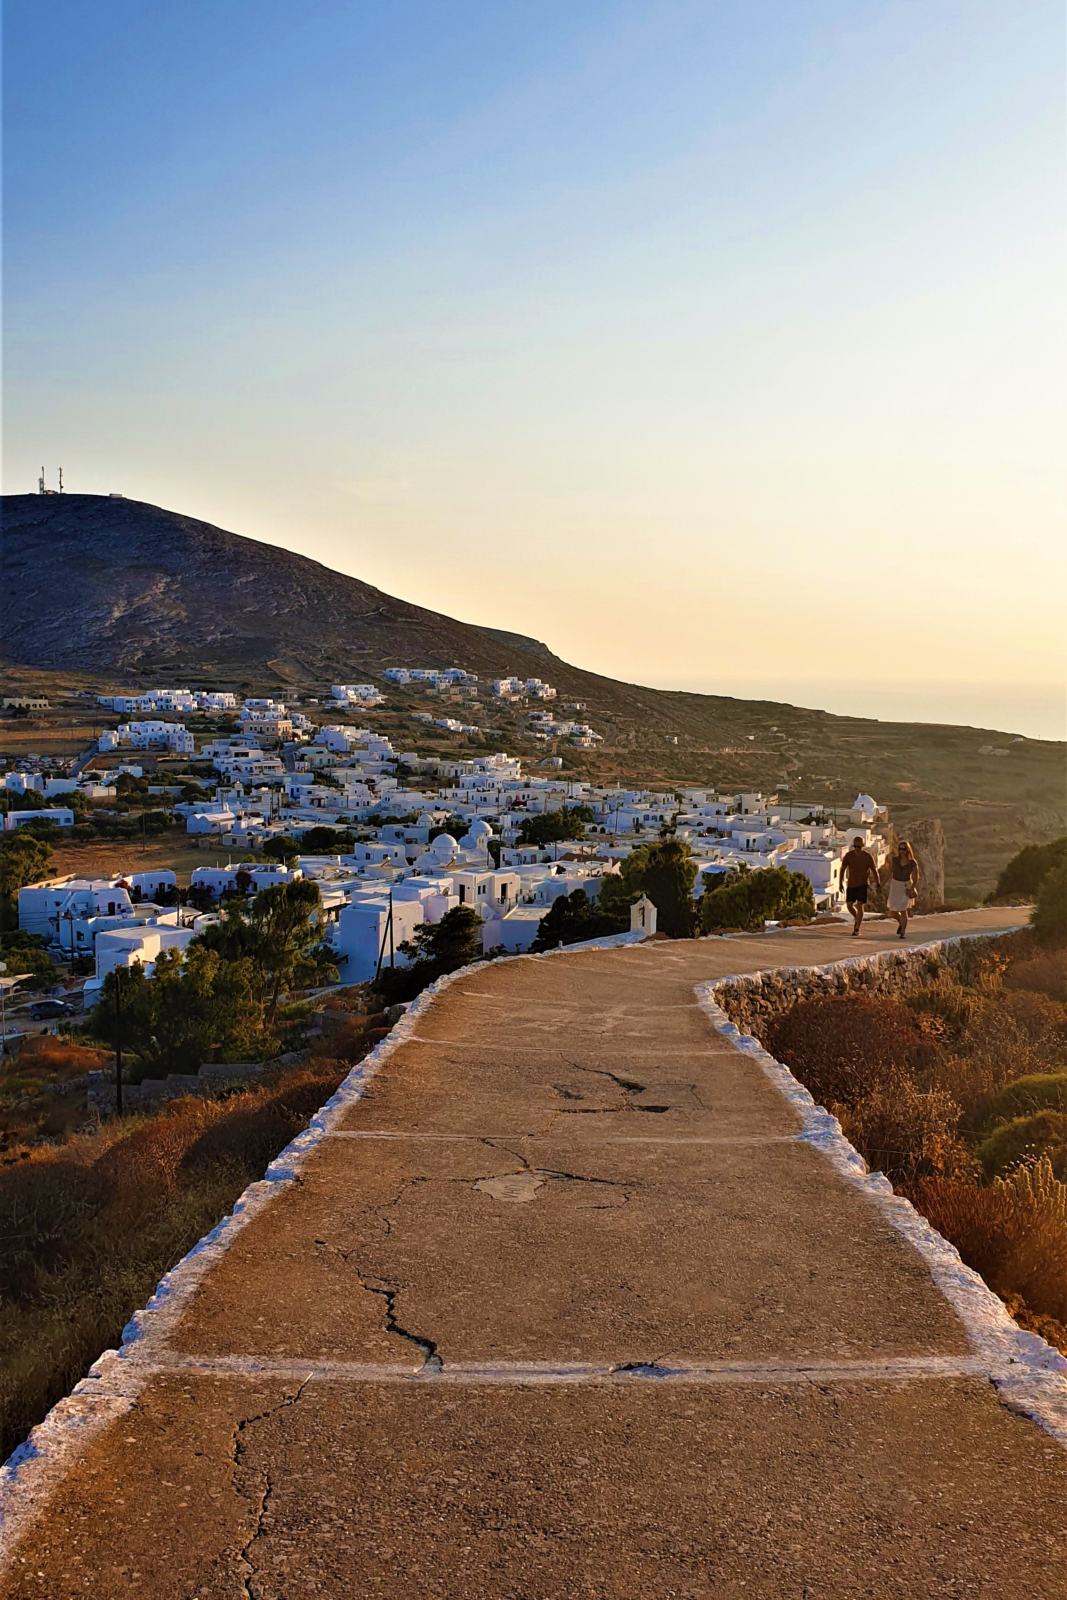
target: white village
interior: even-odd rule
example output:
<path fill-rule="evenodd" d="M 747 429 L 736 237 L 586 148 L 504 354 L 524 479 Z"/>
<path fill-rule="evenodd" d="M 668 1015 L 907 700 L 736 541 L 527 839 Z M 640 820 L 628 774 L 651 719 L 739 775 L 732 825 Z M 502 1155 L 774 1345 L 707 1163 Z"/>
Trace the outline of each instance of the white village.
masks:
<path fill-rule="evenodd" d="M 684 842 L 696 863 L 693 897 L 739 873 L 784 868 L 808 881 L 815 911 L 834 914 L 843 904 L 842 858 L 858 836 L 880 866 L 886 852 L 887 810 L 864 792 L 845 811 L 762 793 L 723 793 L 709 787 L 664 790 L 610 786 L 566 776 L 558 753 L 535 758 L 531 770 L 508 753 L 422 755 L 359 723 L 329 721 L 330 714 L 374 712 L 386 703 L 390 685 L 456 690 L 477 698 L 478 678 L 465 670 L 391 667 L 374 683 L 333 684 L 319 706 L 320 720 L 273 697 L 240 697 L 233 692 L 157 688 L 96 696 L 101 707 L 126 719 L 100 733 L 95 747 L 75 762 L 36 758 L 0 776 L 8 796 L 33 796 L 36 809 L 6 811 L 4 829 L 45 821 L 69 830 L 86 803 L 105 808 L 123 774 L 143 780 L 147 769 L 137 755 L 169 758 L 150 773 L 152 793 L 164 800 L 211 861 L 192 869 L 186 887 L 168 867 L 138 871 L 134 851 L 127 868 L 99 877 L 65 874 L 24 885 L 18 893 L 19 930 L 41 939 L 59 960 L 92 958 L 83 1001 L 91 1007 L 111 971 L 140 965 L 148 975 L 161 952 L 181 952 L 219 916 L 223 901 L 303 878 L 317 886 L 322 934 L 345 985 L 372 982 L 384 963 L 403 966 L 414 931 L 465 905 L 480 917 L 482 953 L 515 955 L 530 950 L 553 903 L 580 891 L 592 905 L 633 852 L 664 836 Z M 487 684 L 488 698 L 527 706 L 529 734 L 537 744 L 592 749 L 600 737 L 590 725 L 542 709 L 558 692 L 540 679 L 508 677 Z M 417 709 L 410 714 L 413 738 L 426 724 L 474 743 L 485 736 L 476 723 Z M 198 739 L 179 715 L 222 714 L 234 731 Z M 655 929 L 656 908 L 643 898 L 632 914 L 648 932 Z M 213 778 L 183 774 L 177 756 L 211 767 Z M 554 826 L 539 830 L 534 819 L 548 817 Z"/>

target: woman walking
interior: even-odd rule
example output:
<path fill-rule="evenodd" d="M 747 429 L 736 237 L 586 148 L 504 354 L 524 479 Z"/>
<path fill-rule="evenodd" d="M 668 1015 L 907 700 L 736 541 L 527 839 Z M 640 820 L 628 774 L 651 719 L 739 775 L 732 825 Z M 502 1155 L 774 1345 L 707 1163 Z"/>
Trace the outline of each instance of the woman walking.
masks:
<path fill-rule="evenodd" d="M 888 911 L 896 917 L 898 925 L 898 938 L 905 938 L 910 913 L 918 895 L 918 883 L 919 875 L 918 864 L 911 846 L 907 840 L 901 840 L 890 860 L 891 870 L 887 902 Z"/>

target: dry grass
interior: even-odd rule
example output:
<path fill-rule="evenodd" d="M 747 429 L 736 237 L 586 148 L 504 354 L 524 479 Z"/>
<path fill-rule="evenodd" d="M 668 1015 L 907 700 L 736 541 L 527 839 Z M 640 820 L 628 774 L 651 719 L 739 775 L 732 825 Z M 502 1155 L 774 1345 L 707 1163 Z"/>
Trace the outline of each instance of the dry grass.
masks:
<path fill-rule="evenodd" d="M 984 1187 L 944 1176 L 920 1179 L 908 1192 L 917 1207 L 958 1249 L 965 1262 L 980 1274 L 997 1295 L 1034 1315 L 1067 1325 L 1067 1185 L 1057 1179 L 1046 1157 Z"/>
<path fill-rule="evenodd" d="M 1067 948 L 1035 954 L 1014 963 L 1004 979 L 1007 988 L 1035 991 L 1067 1005 Z"/>
<path fill-rule="evenodd" d="M 63 1080 L 99 1069 L 112 1058 L 108 1051 L 55 1035 L 39 1034 L 28 1036 L 24 1041 L 17 1057 L 11 1058 L 12 1064 L 17 1065 L 20 1073 L 53 1080 Z"/>
<path fill-rule="evenodd" d="M 59 838 L 52 845 L 52 860 L 48 875 L 109 876 L 126 871 L 136 872 L 168 867 L 175 871 L 182 886 L 186 886 L 193 868 L 225 863 L 232 854 L 215 840 L 204 840 L 201 844 L 189 837 L 181 827 L 149 839 L 144 844 L 138 839 L 72 841 Z M 243 852 L 242 859 L 254 859 L 254 853 Z"/>
<path fill-rule="evenodd" d="M 131 1312 L 146 1301 L 162 1274 L 229 1210 L 244 1187 L 255 1179 L 332 1093 L 347 1068 L 344 1062 L 321 1059 L 281 1072 L 222 1101 L 192 1097 L 174 1102 L 155 1116 L 116 1120 L 70 1138 L 61 1146 L 37 1146 L 0 1171 L 0 1454 L 6 1454 L 77 1379 L 102 1349 L 116 1344 Z"/>

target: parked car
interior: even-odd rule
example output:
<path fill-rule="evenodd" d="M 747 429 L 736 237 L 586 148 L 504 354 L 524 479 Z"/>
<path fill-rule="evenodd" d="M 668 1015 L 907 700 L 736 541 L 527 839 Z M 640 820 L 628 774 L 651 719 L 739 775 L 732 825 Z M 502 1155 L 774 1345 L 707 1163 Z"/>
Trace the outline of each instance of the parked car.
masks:
<path fill-rule="evenodd" d="M 35 1021 L 39 1021 L 64 1017 L 72 1014 L 74 1008 L 65 1002 L 57 999 L 45 999 L 32 1004 L 29 1009 L 30 1018 Z"/>

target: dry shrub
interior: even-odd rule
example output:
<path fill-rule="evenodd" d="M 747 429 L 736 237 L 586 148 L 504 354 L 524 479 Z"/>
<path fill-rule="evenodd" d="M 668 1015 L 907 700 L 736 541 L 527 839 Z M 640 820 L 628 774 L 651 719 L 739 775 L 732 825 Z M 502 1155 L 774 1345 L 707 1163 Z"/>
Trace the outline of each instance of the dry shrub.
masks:
<path fill-rule="evenodd" d="M 914 1204 L 959 1251 L 962 1257 L 1007 1303 L 1023 1303 L 1029 1313 L 1067 1324 L 1067 1184 L 1057 1179 L 1047 1158 L 1041 1158 L 984 1187 L 942 1175 L 920 1179 L 909 1191 Z"/>
<path fill-rule="evenodd" d="M 965 1126 L 976 1132 L 987 1120 L 987 1106 L 991 1099 L 1018 1079 L 1055 1073 L 1059 1052 L 1050 1053 L 1035 1043 L 1009 1014 L 992 1008 L 982 1025 L 953 1047 L 952 1054 L 944 1056 L 938 1065 L 937 1080 L 953 1093 L 963 1109 Z"/>
<path fill-rule="evenodd" d="M 23 1042 L 18 1059 L 20 1069 L 37 1077 L 68 1078 L 103 1068 L 112 1058 L 108 1051 L 80 1044 L 58 1036 L 41 1034 L 28 1036 Z"/>
<path fill-rule="evenodd" d="M 1004 978 L 1005 988 L 1012 990 L 1027 990 L 1041 993 L 1067 1006 L 1067 947 L 1039 953 L 1013 963 Z"/>
<path fill-rule="evenodd" d="M 176 1100 L 111 1146 L 96 1163 L 96 1170 L 106 1179 L 113 1194 L 113 1208 L 136 1209 L 152 1198 L 162 1198 L 175 1189 L 186 1154 L 208 1125 L 224 1114 L 225 1103 L 213 1102 L 206 1098 L 189 1096 Z"/>
<path fill-rule="evenodd" d="M 840 1118 L 845 1135 L 859 1149 L 871 1168 L 884 1172 L 894 1183 L 904 1183 L 924 1174 L 968 1171 L 972 1164 L 966 1147 L 957 1137 L 961 1110 L 951 1095 L 941 1088 L 921 1089 L 903 1073 L 894 1080 L 886 1080 L 852 1105 L 831 1107 Z"/>
<path fill-rule="evenodd" d="M 1000 1125 L 979 1146 L 977 1154 L 987 1177 L 1002 1175 L 1014 1167 L 1046 1154 L 1052 1165 L 1055 1176 L 1061 1180 L 1067 1179 L 1067 1112 L 1046 1109 L 1033 1114 L 1017 1117 Z"/>
<path fill-rule="evenodd" d="M 788 1066 L 822 1105 L 853 1107 L 880 1086 L 890 1091 L 904 1079 L 932 1081 L 941 1056 L 940 1046 L 929 1038 L 908 1006 L 895 1000 L 850 995 L 800 1002 L 772 1019 L 766 1030 L 766 1045 L 771 1054 Z"/>
<path fill-rule="evenodd" d="M 1067 1006 L 1045 994 L 1027 989 L 1004 990 L 998 1000 L 1002 1013 L 1009 1017 L 1022 1035 L 1038 1049 L 1061 1058 L 1067 1051 Z"/>
<path fill-rule="evenodd" d="M 309 1053 L 312 1057 L 346 1061 L 351 1064 L 361 1059 L 370 1047 L 367 1038 L 366 1018 L 341 1012 L 332 1015 L 325 1023 L 322 1035 L 312 1042 Z"/>
<path fill-rule="evenodd" d="M 325 1012 L 336 1012 L 350 1014 L 362 1014 L 366 1008 L 366 986 L 359 985 L 333 991 L 319 1001 L 319 1009 Z"/>
<path fill-rule="evenodd" d="M 941 973 L 935 980 L 907 998 L 905 1004 L 922 1022 L 927 1035 L 955 1044 L 978 1028 L 988 1012 L 990 997 L 987 990 L 962 985 L 951 974 Z"/>

